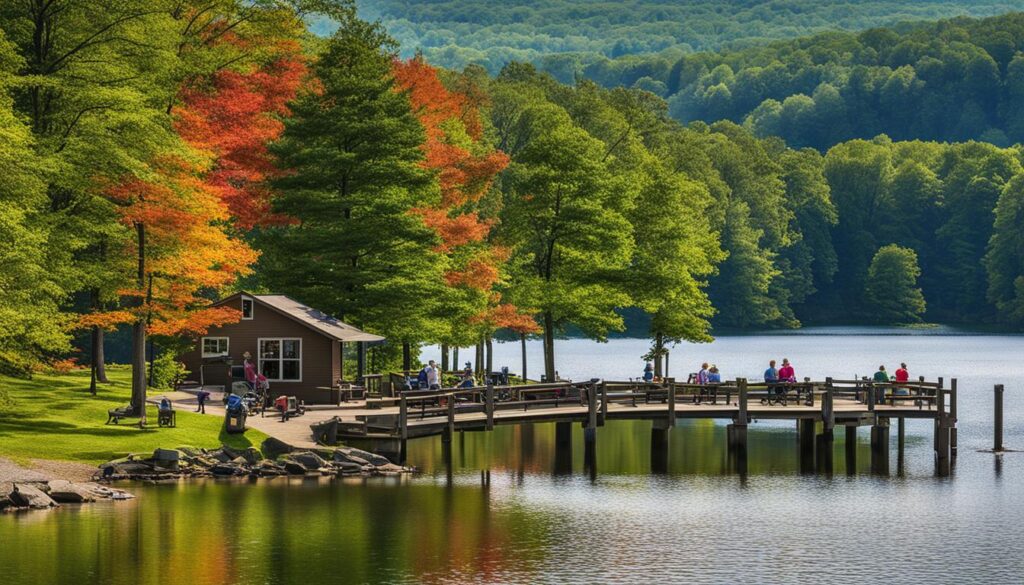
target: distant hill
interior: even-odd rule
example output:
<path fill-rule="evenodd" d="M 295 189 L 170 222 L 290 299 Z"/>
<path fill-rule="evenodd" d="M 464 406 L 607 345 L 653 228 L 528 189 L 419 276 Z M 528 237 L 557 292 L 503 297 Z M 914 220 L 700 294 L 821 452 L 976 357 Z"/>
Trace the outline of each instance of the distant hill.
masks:
<path fill-rule="evenodd" d="M 636 0 L 614 1 L 570 0 L 358 0 L 361 17 L 382 22 L 401 45 L 406 57 L 421 49 L 431 63 L 459 70 L 470 62 L 486 66 L 493 74 L 511 60 L 533 62 L 555 73 L 562 81 L 570 81 L 574 68 L 602 59 L 634 55 L 657 54 L 671 58 L 698 51 L 745 47 L 771 40 L 803 36 L 827 30 L 858 30 L 912 20 L 932 20 L 962 15 L 986 16 L 1024 9 L 1024 0 L 767 0 Z M 317 32 L 330 33 L 330 23 L 314 23 Z"/>

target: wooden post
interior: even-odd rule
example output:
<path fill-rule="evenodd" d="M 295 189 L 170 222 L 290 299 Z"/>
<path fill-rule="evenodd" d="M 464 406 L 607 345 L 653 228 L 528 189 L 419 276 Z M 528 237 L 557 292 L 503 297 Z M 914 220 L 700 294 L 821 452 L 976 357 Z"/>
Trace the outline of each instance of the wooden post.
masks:
<path fill-rule="evenodd" d="M 950 398 L 948 424 L 950 436 L 950 449 L 951 457 L 957 457 L 957 451 L 957 379 L 952 377 L 950 389 Z"/>
<path fill-rule="evenodd" d="M 902 475 L 905 459 L 904 455 L 905 441 L 905 417 L 898 417 L 898 441 L 897 464 L 897 472 Z"/>
<path fill-rule="evenodd" d="M 494 385 L 488 384 L 485 389 L 485 401 L 486 425 L 487 430 L 492 430 L 494 427 L 494 413 L 495 409 L 494 396 Z"/>
<path fill-rule="evenodd" d="M 445 431 L 442 437 L 442 441 L 445 442 L 450 443 L 454 434 L 455 426 L 455 397 L 450 394 L 447 397 L 447 423 Z"/>
<path fill-rule="evenodd" d="M 676 392 L 675 382 L 674 378 L 665 378 L 668 385 L 668 424 L 670 428 L 675 426 L 676 420 L 675 410 Z"/>
<path fill-rule="evenodd" d="M 889 419 L 878 417 L 871 429 L 871 468 L 873 473 L 884 475 L 888 475 L 889 471 Z"/>
<path fill-rule="evenodd" d="M 737 378 L 738 394 L 738 418 L 739 424 L 745 427 L 747 424 L 749 419 L 748 414 L 748 403 L 747 380 L 744 378 Z"/>
<path fill-rule="evenodd" d="M 845 461 L 848 476 L 856 473 L 857 445 L 857 426 L 847 425 L 845 432 Z"/>
<path fill-rule="evenodd" d="M 601 400 L 601 412 L 600 423 L 603 427 L 604 422 L 607 418 L 608 408 L 608 404 L 606 383 L 603 380 L 600 384 Z"/>
<path fill-rule="evenodd" d="M 406 394 L 402 393 L 400 400 L 399 425 L 400 436 L 402 440 L 406 440 L 408 437 L 408 407 Z"/>
<path fill-rule="evenodd" d="M 994 386 L 994 441 L 993 452 L 1001 452 L 1004 450 L 1003 439 L 1003 403 L 1004 387 L 1001 383 Z"/>
<path fill-rule="evenodd" d="M 597 425 L 597 385 L 593 383 L 587 387 L 588 413 L 588 417 L 586 425 L 587 429 L 596 429 Z"/>

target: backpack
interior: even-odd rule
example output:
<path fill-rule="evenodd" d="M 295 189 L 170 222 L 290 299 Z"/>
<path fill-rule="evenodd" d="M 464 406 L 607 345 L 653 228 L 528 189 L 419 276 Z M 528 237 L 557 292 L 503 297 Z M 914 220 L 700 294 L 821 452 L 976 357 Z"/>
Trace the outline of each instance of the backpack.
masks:
<path fill-rule="evenodd" d="M 417 381 L 420 388 L 426 388 L 428 384 L 428 380 L 427 367 L 420 370 L 417 377 Z"/>

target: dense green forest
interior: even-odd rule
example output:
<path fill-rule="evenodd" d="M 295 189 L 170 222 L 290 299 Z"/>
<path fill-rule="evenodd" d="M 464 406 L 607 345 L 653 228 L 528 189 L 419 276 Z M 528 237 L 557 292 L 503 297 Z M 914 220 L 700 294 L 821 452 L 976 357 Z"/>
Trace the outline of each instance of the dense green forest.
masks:
<path fill-rule="evenodd" d="M 364 0 L 358 3 L 361 15 L 370 20 L 380 20 L 399 43 L 406 58 L 420 49 L 431 63 L 458 70 L 469 64 L 479 64 L 496 74 L 509 61 L 529 62 L 560 74 L 560 80 L 570 82 L 575 69 L 608 58 L 659 53 L 662 58 L 675 58 L 684 53 L 758 44 L 770 40 L 803 36 L 827 30 L 858 30 L 912 20 L 930 20 L 962 15 L 987 16 L 1024 8 L 1020 0 L 894 0 L 850 1 L 776 0 L 772 1 L 726 0 L 711 3 L 698 0 L 632 0 L 625 2 L 582 0 L 511 0 L 503 3 L 484 0 Z M 319 22 L 317 30 L 330 30 Z"/>
<path fill-rule="evenodd" d="M 829 33 L 742 50 L 688 55 L 671 64 L 658 56 L 596 63 L 583 69 L 585 76 L 605 85 L 639 86 L 669 98 L 673 115 L 682 121 L 727 119 L 750 126 L 759 136 L 782 136 L 793 147 L 809 146 L 824 150 L 840 141 L 885 133 L 895 139 L 917 139 L 951 141 L 982 140 L 1003 146 L 1024 140 L 1024 111 L 1020 105 L 1024 90 L 1024 59 L 1019 52 L 1024 43 L 1024 14 L 1016 13 L 979 20 L 964 18 L 856 33 Z"/>
<path fill-rule="evenodd" d="M 212 4 L 157 0 L 145 10 L 130 2 L 55 0 L 0 9 L 0 169 L 0 240 L 15 243 L 0 250 L 0 366 L 21 371 L 69 355 L 73 338 L 94 351 L 87 360 L 101 364 L 104 331 L 131 330 L 134 400 L 140 404 L 147 341 L 156 339 L 167 363 L 188 338 L 240 317 L 233 308 L 210 308 L 209 300 L 240 288 L 281 292 L 391 340 L 375 354 L 376 368 L 408 366 L 421 342 L 482 349 L 498 331 L 544 337 L 547 375 L 554 375 L 553 338 L 569 330 L 600 340 L 625 328 L 624 315 L 640 315 L 655 359 L 673 339 L 707 340 L 713 327 L 794 327 L 807 323 L 949 323 L 1024 325 L 1024 151 L 983 141 L 950 142 L 890 139 L 883 133 L 815 149 L 765 134 L 759 124 L 725 120 L 683 123 L 670 114 L 673 103 L 652 92 L 582 80 L 569 85 L 527 63 L 508 63 L 496 76 L 476 64 L 457 71 L 438 68 L 421 56 L 405 59 L 382 26 L 359 19 L 348 2 L 331 0 L 258 3 L 218 0 Z M 969 71 L 991 54 L 995 83 L 1021 63 L 1011 17 L 988 21 L 952 21 L 932 25 L 927 46 Z M 720 74 L 735 83 L 761 51 L 799 72 L 853 56 L 841 51 L 787 55 L 782 48 L 901 38 L 879 29 L 858 35 L 839 33 L 739 52 L 688 56 L 681 63 L 742 57 L 732 78 L 720 63 L 693 78 Z M 308 10 L 324 11 L 341 26 L 327 38 L 309 34 Z M 964 72 L 943 93 L 926 86 L 925 98 L 971 103 L 952 89 L 977 78 Z M 919 113 L 912 103 L 881 125 L 895 127 Z M 863 79 L 871 69 L 855 66 L 849 79 Z"/>

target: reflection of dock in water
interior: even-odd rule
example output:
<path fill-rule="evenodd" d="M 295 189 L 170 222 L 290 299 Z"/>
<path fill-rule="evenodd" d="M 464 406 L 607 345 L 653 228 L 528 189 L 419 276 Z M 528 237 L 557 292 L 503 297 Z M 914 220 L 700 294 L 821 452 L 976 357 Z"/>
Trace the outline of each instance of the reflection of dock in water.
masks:
<path fill-rule="evenodd" d="M 750 384 L 744 379 L 712 385 L 682 384 L 670 379 L 660 383 L 603 381 L 573 382 L 428 391 L 411 391 L 369 401 L 365 408 L 346 410 L 345 415 L 313 425 L 320 440 L 336 440 L 404 457 L 406 440 L 440 435 L 446 445 L 457 431 L 489 431 L 497 425 L 554 422 L 561 443 L 569 441 L 569 425 L 579 422 L 584 428 L 585 453 L 593 454 L 598 429 L 610 420 L 652 420 L 652 469 L 667 465 L 668 430 L 680 419 L 727 419 L 728 452 L 737 470 L 745 473 L 747 453 L 747 427 L 761 420 L 794 420 L 799 438 L 802 469 L 831 472 L 835 427 L 845 427 L 847 469 L 856 468 L 856 439 L 858 427 L 870 427 L 872 471 L 887 473 L 889 468 L 890 425 L 896 421 L 899 464 L 902 468 L 906 419 L 933 419 L 936 473 L 947 476 L 956 453 L 956 379 L 946 388 L 941 378 L 935 382 L 876 383 L 866 380 L 831 380 L 776 384 Z"/>

